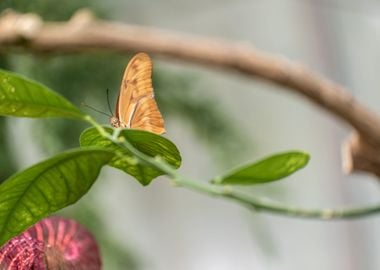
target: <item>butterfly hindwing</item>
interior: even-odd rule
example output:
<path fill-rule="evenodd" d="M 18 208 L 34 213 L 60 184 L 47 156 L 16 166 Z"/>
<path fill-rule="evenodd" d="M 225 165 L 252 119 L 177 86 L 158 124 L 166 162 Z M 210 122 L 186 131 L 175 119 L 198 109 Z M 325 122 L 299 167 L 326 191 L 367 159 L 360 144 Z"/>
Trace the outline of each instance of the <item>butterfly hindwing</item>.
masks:
<path fill-rule="evenodd" d="M 164 126 L 164 122 L 160 112 L 157 108 L 157 105 L 153 97 L 154 96 L 146 96 L 139 100 L 138 105 L 137 103 L 136 109 L 131 119 L 131 128 L 140 129 L 146 130 L 157 134 L 161 134 L 165 132 Z M 151 109 L 155 107 L 157 109 Z"/>

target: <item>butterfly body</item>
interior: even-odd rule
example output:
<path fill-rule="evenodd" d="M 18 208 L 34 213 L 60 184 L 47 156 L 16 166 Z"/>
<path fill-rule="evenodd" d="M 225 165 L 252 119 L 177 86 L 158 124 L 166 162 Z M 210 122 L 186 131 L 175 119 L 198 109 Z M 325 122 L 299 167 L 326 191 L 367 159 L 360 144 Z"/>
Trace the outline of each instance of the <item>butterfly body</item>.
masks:
<path fill-rule="evenodd" d="M 164 123 L 162 116 L 155 101 L 151 78 L 152 74 L 152 62 L 148 55 L 144 53 L 137 53 L 130 61 L 124 73 L 121 85 L 119 96 L 117 102 L 115 116 L 110 118 L 110 122 L 113 127 L 124 128 L 141 129 L 149 131 L 157 134 L 161 134 L 165 132 Z"/>

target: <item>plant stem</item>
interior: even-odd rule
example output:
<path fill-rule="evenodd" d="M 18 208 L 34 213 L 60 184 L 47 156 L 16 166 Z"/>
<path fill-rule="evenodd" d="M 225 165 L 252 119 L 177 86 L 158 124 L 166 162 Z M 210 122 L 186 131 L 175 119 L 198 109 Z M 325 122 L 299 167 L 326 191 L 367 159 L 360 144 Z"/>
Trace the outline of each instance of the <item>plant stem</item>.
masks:
<path fill-rule="evenodd" d="M 178 185 L 210 195 L 231 199 L 251 209 L 258 211 L 263 211 L 288 216 L 304 218 L 310 218 L 327 220 L 336 219 L 350 219 L 368 216 L 376 214 L 380 212 L 380 205 L 376 205 L 367 207 L 340 209 L 331 209 L 327 208 L 323 209 L 308 209 L 291 206 L 269 200 L 266 198 L 256 198 L 248 195 L 248 194 L 235 190 L 229 186 L 217 186 L 197 181 L 192 181 L 183 178 L 176 182 Z"/>
<path fill-rule="evenodd" d="M 226 198 L 237 202 L 247 207 L 256 211 L 263 211 L 286 216 L 305 218 L 311 218 L 327 220 L 336 219 L 350 219 L 363 217 L 373 215 L 380 212 L 380 205 L 375 205 L 366 207 L 339 209 L 308 209 L 295 207 L 272 201 L 266 198 L 256 198 L 225 185 L 217 185 L 188 179 L 181 174 L 159 156 L 153 157 L 146 155 L 138 150 L 123 137 L 119 137 L 121 129 L 115 129 L 114 133 L 110 134 L 100 125 L 88 115 L 85 120 L 93 125 L 99 132 L 104 137 L 116 144 L 128 150 L 142 162 L 163 172 L 170 177 L 174 184 L 189 189 L 212 196 Z"/>
<path fill-rule="evenodd" d="M 108 137 L 109 135 L 103 127 L 94 120 L 91 116 L 87 115 L 84 118 L 85 122 L 86 121 L 97 129 L 101 136 L 109 138 Z"/>

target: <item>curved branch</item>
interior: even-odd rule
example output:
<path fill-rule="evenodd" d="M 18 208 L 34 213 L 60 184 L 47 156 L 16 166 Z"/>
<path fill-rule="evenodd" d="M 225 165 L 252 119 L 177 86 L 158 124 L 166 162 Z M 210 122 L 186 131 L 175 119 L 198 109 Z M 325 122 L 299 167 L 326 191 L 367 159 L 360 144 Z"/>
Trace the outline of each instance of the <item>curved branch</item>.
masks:
<path fill-rule="evenodd" d="M 257 77 L 285 87 L 287 89 L 307 97 L 311 101 L 347 122 L 353 127 L 359 135 L 363 143 L 359 144 L 349 141 L 345 148 L 346 167 L 347 171 L 364 170 L 379 176 L 380 161 L 372 155 L 366 155 L 367 151 L 362 151 L 361 146 L 373 148 L 380 156 L 380 117 L 368 108 L 360 103 L 343 87 L 328 80 L 298 64 L 277 56 L 260 51 L 247 44 L 230 42 L 196 37 L 192 37 L 148 27 L 130 25 L 104 21 L 95 19 L 89 11 L 81 10 L 76 13 L 70 21 L 58 23 L 43 22 L 39 17 L 33 14 L 18 14 L 9 10 L 0 17 L 0 50 L 4 51 L 13 48 L 19 48 L 29 51 L 40 53 L 70 53 L 85 52 L 92 49 L 109 50 L 122 52 L 141 51 L 201 64 L 240 72 L 248 76 Z M 369 164 L 362 164 L 356 165 L 357 160 Z M 364 152 L 365 158 L 361 156 Z M 358 153 L 360 157 L 355 157 Z"/>

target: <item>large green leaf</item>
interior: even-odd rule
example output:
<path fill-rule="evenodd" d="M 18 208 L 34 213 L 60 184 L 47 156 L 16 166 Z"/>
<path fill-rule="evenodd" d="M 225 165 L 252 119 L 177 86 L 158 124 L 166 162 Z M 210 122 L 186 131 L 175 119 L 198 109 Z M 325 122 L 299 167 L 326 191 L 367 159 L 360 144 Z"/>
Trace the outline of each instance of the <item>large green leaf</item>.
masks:
<path fill-rule="evenodd" d="M 119 169 L 135 177 L 142 185 L 147 185 L 156 177 L 164 174 L 164 172 L 151 167 L 141 162 L 126 149 L 119 146 L 107 139 L 101 136 L 95 128 L 89 128 L 82 133 L 80 137 L 80 142 L 81 146 L 101 146 L 119 153 L 119 155 L 115 155 L 113 159 L 110 161 L 109 165 Z M 177 169 L 181 163 L 181 156 L 176 146 L 172 142 L 165 138 L 156 134 L 141 130 L 125 129 L 120 134 L 137 149 L 148 156 L 154 157 L 158 156 Z M 111 134 L 113 130 L 105 127 L 106 131 Z"/>
<path fill-rule="evenodd" d="M 96 179 L 103 165 L 107 164 L 114 154 L 104 149 L 95 148 L 89 149 L 77 149 L 65 152 L 35 165 L 12 176 L 0 185 L 0 246 L 12 237 L 20 233 L 43 217 L 75 202 L 87 192 Z"/>
<path fill-rule="evenodd" d="M 36 82 L 10 72 L 0 70 L 0 115 L 23 117 L 62 117 L 78 119 L 83 119 L 84 115 L 81 111 L 66 99 L 57 93 Z"/>
<path fill-rule="evenodd" d="M 247 185 L 263 183 L 275 181 L 283 178 L 291 174 L 304 167 L 309 162 L 309 155 L 303 152 L 293 151 L 291 152 L 281 153 L 266 158 L 257 162 L 248 164 L 234 169 L 227 173 L 212 180 L 211 182 L 217 184 L 226 184 Z"/>

